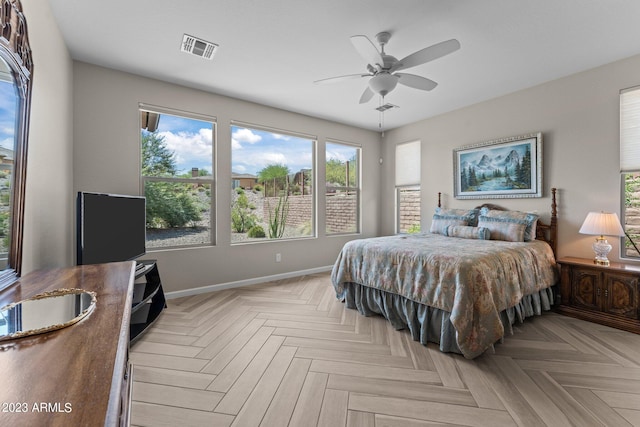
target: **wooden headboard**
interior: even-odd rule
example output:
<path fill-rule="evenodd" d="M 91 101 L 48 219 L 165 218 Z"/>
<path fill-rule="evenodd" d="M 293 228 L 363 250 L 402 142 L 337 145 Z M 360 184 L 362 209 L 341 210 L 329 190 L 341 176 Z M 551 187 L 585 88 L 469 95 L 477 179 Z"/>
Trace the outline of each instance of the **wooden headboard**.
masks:
<path fill-rule="evenodd" d="M 557 207 L 556 198 L 557 188 L 551 188 L 552 201 L 551 206 L 551 215 L 549 225 L 538 219 L 536 230 L 536 239 L 548 242 L 557 258 L 557 228 L 558 224 L 557 219 Z M 510 210 L 501 206 L 489 203 L 485 203 L 477 207 L 478 209 L 484 207 L 495 210 Z M 438 196 L 438 207 L 441 207 L 441 194 L 439 191 Z"/>

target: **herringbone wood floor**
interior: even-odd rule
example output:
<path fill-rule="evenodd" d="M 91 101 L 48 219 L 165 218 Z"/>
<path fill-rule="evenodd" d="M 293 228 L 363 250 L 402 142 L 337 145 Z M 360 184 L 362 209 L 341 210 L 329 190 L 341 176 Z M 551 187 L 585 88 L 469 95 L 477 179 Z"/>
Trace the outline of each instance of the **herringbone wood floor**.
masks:
<path fill-rule="evenodd" d="M 491 353 L 472 360 L 438 351 L 434 345 L 424 346 L 411 340 L 407 331 L 394 331 L 382 317 L 365 317 L 337 302 L 327 273 L 170 300 L 166 311 L 148 333 L 132 347 L 131 360 L 134 365 L 132 424 L 140 426 L 413 426 L 569 426 L 640 426 L 640 336 L 549 312 L 528 320 Z"/>

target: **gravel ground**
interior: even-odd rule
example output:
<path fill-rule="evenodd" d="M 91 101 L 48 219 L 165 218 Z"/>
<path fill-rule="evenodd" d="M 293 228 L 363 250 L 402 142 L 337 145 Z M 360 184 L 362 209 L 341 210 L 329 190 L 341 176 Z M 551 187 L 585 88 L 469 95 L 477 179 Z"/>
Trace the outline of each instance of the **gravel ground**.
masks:
<path fill-rule="evenodd" d="M 147 229 L 147 249 L 193 245 L 205 245 L 211 242 L 209 221 L 210 211 L 202 213 L 202 220 L 192 227 L 179 227 L 167 229 Z M 262 196 L 247 190 L 246 194 L 249 200 L 250 205 L 254 205 L 257 208 L 253 211 L 258 217 L 262 217 Z M 247 237 L 246 233 L 239 233 L 231 232 L 231 242 L 236 243 L 248 241 L 261 241 L 267 239 L 251 239 Z M 299 231 L 294 227 L 287 227 L 282 238 L 299 237 Z M 259 223 L 268 235 L 268 223 Z M 237 193 L 232 191 L 233 201 L 237 197 Z"/>

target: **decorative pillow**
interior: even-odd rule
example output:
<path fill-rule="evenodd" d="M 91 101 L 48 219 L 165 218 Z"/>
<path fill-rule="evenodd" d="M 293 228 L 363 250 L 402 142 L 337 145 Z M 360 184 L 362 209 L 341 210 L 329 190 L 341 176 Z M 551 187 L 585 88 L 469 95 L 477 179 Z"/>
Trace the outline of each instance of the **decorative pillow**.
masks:
<path fill-rule="evenodd" d="M 473 226 L 477 226 L 479 211 L 479 209 L 452 209 L 437 207 L 434 214 L 446 217 L 451 217 L 457 219 L 461 219 L 467 221 L 468 225 Z"/>
<path fill-rule="evenodd" d="M 505 220 L 504 218 L 495 218 L 481 215 L 478 223 L 479 227 L 489 228 L 491 240 L 499 240 L 517 242 L 523 242 L 525 233 L 526 224 L 521 222 Z"/>
<path fill-rule="evenodd" d="M 490 230 L 485 227 L 459 226 L 461 225 L 448 225 L 445 230 L 445 234 L 446 236 L 463 238 L 468 239 L 473 239 L 490 240 Z"/>
<path fill-rule="evenodd" d="M 447 227 L 452 225 L 457 226 L 465 226 L 469 223 L 467 221 L 458 217 L 450 217 L 442 216 L 434 214 L 431 225 L 430 232 L 436 234 L 445 234 Z"/>
<path fill-rule="evenodd" d="M 491 210 L 483 206 L 480 211 L 480 216 L 488 217 L 502 220 L 505 222 L 512 222 L 526 225 L 525 226 L 524 237 L 524 241 L 531 241 L 536 239 L 536 227 L 539 216 L 536 214 L 518 211 L 511 211 Z"/>

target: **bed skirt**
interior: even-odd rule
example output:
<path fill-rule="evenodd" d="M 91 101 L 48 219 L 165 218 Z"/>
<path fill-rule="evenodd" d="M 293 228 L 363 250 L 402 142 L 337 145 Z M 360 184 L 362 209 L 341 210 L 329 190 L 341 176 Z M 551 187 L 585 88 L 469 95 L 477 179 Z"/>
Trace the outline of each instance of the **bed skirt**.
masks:
<path fill-rule="evenodd" d="M 425 345 L 429 342 L 438 344 L 441 352 L 451 352 L 462 354 L 457 344 L 456 331 L 450 320 L 450 312 L 424 305 L 395 294 L 353 283 L 342 283 L 343 292 L 337 294 L 338 299 L 345 302 L 347 308 L 356 309 L 364 316 L 371 316 L 375 314 L 384 316 L 396 330 L 408 328 L 414 340 Z M 512 335 L 514 322 L 522 323 L 527 316 L 541 315 L 542 311 L 549 311 L 553 302 L 553 292 L 550 287 L 533 294 L 524 296 L 518 304 L 501 312 L 500 317 L 506 334 Z"/>

